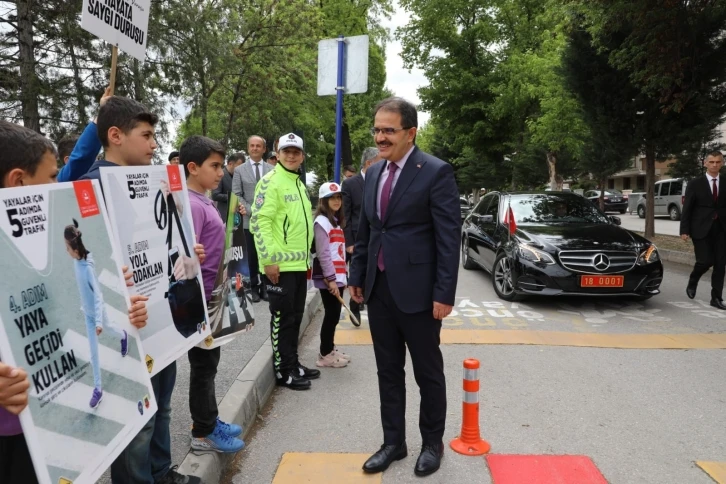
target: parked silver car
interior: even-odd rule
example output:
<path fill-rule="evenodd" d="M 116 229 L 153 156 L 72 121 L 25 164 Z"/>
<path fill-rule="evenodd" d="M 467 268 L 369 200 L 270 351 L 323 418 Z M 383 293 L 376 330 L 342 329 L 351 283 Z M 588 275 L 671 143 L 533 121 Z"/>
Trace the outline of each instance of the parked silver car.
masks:
<path fill-rule="evenodd" d="M 666 180 L 661 180 L 655 183 L 654 192 L 654 212 L 655 216 L 668 215 L 670 219 L 675 221 L 680 220 L 685 194 L 687 182 L 683 179 L 668 179 Z M 638 216 L 645 219 L 646 205 L 646 199 L 644 195 L 638 202 L 637 209 Z"/>

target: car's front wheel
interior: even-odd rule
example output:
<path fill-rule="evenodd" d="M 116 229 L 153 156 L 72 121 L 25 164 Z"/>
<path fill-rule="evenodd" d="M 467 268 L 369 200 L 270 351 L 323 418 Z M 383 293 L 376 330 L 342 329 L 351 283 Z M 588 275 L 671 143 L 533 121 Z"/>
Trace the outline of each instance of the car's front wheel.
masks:
<path fill-rule="evenodd" d="M 514 290 L 512 274 L 512 261 L 502 252 L 495 258 L 494 269 L 492 275 L 493 286 L 496 293 L 499 298 L 508 301 L 514 301 L 517 296 Z"/>
<path fill-rule="evenodd" d="M 676 205 L 673 205 L 669 210 L 669 214 L 670 220 L 675 221 L 679 221 L 681 216 L 680 211 Z"/>
<path fill-rule="evenodd" d="M 469 270 L 473 270 L 477 268 L 477 266 L 474 262 L 469 255 L 469 247 L 468 238 L 465 237 L 462 244 L 462 254 L 461 256 L 463 268 Z"/>
<path fill-rule="evenodd" d="M 642 206 L 638 206 L 637 211 L 639 218 L 644 219 L 646 215 L 645 206 L 641 205 Z"/>

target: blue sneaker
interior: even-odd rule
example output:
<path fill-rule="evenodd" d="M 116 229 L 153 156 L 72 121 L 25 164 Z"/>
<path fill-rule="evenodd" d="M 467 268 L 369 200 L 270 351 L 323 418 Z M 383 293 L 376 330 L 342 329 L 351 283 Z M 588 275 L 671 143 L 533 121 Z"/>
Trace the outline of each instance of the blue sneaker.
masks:
<path fill-rule="evenodd" d="M 191 445 L 192 450 L 202 452 L 235 453 L 243 449 L 245 444 L 242 440 L 227 435 L 221 431 L 219 426 L 217 426 L 213 433 L 201 438 L 192 438 Z"/>
<path fill-rule="evenodd" d="M 223 421 L 217 416 L 216 425 L 216 429 L 218 428 L 223 433 L 231 437 L 236 437 L 242 434 L 243 430 L 241 426 L 234 424 L 227 423 Z"/>
<path fill-rule="evenodd" d="M 101 402 L 103 398 L 103 391 L 99 389 L 95 388 L 94 388 L 91 400 L 90 401 L 90 407 L 93 409 L 97 408 L 98 406 Z"/>
<path fill-rule="evenodd" d="M 123 329 L 123 337 L 121 340 L 121 353 L 122 357 L 125 357 L 128 353 L 128 336 L 127 332 Z"/>

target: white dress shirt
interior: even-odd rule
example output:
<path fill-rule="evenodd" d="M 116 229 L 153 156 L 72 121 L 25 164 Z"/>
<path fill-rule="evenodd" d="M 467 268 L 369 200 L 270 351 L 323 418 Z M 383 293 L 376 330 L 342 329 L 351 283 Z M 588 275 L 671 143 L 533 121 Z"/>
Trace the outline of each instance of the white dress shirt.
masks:
<path fill-rule="evenodd" d="M 380 202 L 384 185 L 387 179 L 389 171 L 389 167 L 391 163 L 395 163 L 398 167 L 398 170 L 394 173 L 394 177 L 391 188 L 391 197 L 394 192 L 395 186 L 398 180 L 407 160 L 412 152 L 415 146 L 412 146 L 408 152 L 398 162 L 392 162 L 386 159 L 386 165 L 383 170 L 382 170 L 377 189 L 377 204 L 376 208 L 378 217 L 381 218 Z"/>

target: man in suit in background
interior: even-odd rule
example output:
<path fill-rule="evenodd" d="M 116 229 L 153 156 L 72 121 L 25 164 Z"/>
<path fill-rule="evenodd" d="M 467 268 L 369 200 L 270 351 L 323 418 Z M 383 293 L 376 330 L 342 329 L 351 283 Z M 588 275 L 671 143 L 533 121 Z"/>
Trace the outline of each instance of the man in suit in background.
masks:
<path fill-rule="evenodd" d="M 680 228 L 681 237 L 685 242 L 690 237 L 693 241 L 696 259 L 686 290 L 687 297 L 694 299 L 699 278 L 713 266 L 711 282 L 711 298 L 710 305 L 718 309 L 726 310 L 726 306 L 723 301 L 724 276 L 726 272 L 726 193 L 726 182 L 720 178 L 720 170 L 724 163 L 724 156 L 720 151 L 714 151 L 707 156 L 704 162 L 707 172 L 688 183 L 681 217 Z"/>
<path fill-rule="evenodd" d="M 363 470 L 370 473 L 382 472 L 394 461 L 407 457 L 405 426 L 406 390 L 404 365 L 408 346 L 421 396 L 419 423 L 423 446 L 414 469 L 416 475 L 425 476 L 438 471 L 442 456 L 446 414 L 446 394 L 443 359 L 439 345 L 442 321 L 452 310 L 455 301 L 460 247 L 460 211 L 458 190 L 451 165 L 419 150 L 414 144 L 417 130 L 417 111 L 412 104 L 400 98 L 389 98 L 376 105 L 373 133 L 382 161 L 367 169 L 361 218 L 351 265 L 350 291 L 359 304 L 365 295 L 377 367 L 384 442 L 380 449 L 364 463 Z"/>
<path fill-rule="evenodd" d="M 373 147 L 369 147 L 364 150 L 361 160 L 361 172 L 343 181 L 341 187 L 341 191 L 343 199 L 343 209 L 346 222 L 344 229 L 346 248 L 348 259 L 352 255 L 357 235 L 362 205 L 366 171 L 370 165 L 380 160 L 379 152 L 377 148 Z M 361 318 L 359 313 L 363 308 L 363 304 L 358 304 L 351 296 L 350 301 L 350 308 L 359 322 Z"/>
<path fill-rule="evenodd" d="M 245 162 L 245 154 L 241 152 L 231 154 L 228 158 L 226 168 L 224 171 L 224 175 L 217 188 L 212 191 L 212 200 L 216 202 L 218 210 L 225 226 L 228 218 L 229 196 L 232 192 L 233 175 L 236 168 Z"/>
<path fill-rule="evenodd" d="M 250 160 L 235 169 L 233 177 L 232 190 L 239 198 L 245 209 L 245 214 L 243 218 L 243 224 L 249 256 L 250 276 L 252 285 L 251 296 L 252 302 L 258 302 L 262 299 L 267 300 L 267 294 L 265 285 L 261 283 L 258 258 L 254 238 L 249 229 L 249 223 L 256 185 L 262 177 L 272 170 L 273 166 L 263 161 L 263 156 L 266 151 L 266 142 L 261 136 L 253 135 L 248 140 L 248 153 Z"/>

